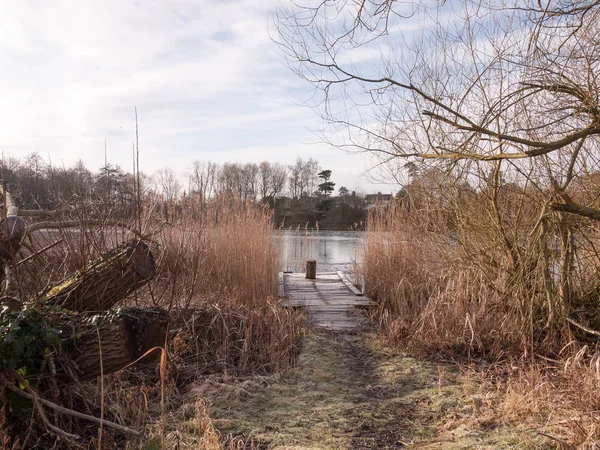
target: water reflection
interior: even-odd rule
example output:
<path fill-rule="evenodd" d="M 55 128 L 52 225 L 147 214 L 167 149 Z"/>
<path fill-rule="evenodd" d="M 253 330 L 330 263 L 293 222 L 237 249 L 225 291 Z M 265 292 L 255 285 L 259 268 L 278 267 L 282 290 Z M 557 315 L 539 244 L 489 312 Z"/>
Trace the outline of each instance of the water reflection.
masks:
<path fill-rule="evenodd" d="M 356 231 L 319 231 L 307 232 L 303 230 L 287 230 L 279 233 L 282 245 L 281 251 L 282 255 L 282 271 L 304 272 L 304 262 L 309 259 L 317 259 L 317 272 L 327 272 L 340 270 L 346 272 L 352 272 L 354 263 L 360 263 L 362 259 L 364 232 Z"/>

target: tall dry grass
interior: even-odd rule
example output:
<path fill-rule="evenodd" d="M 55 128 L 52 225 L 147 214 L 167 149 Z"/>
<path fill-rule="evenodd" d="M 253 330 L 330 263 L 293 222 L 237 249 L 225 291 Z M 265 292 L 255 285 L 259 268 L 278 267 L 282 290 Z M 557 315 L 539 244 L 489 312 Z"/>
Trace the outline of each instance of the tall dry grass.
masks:
<path fill-rule="evenodd" d="M 171 313 L 174 327 L 188 327 L 195 308 L 218 319 L 214 321 L 205 319 L 203 325 L 214 331 L 210 338 L 215 347 L 228 345 L 244 349 L 243 354 L 230 360 L 238 361 L 244 370 L 253 365 L 248 362 L 255 354 L 264 370 L 283 369 L 290 364 L 297 349 L 294 342 L 300 332 L 299 318 L 277 306 L 277 274 L 281 264 L 280 249 L 274 231 L 271 213 L 255 203 L 242 201 L 233 197 L 222 197 L 208 201 L 198 198 L 188 198 L 180 204 L 163 204 L 157 199 L 147 199 L 141 227 L 136 233 L 146 235 L 156 258 L 157 273 L 153 281 L 136 292 L 124 301 L 124 305 L 163 307 Z M 134 233 L 121 225 L 105 224 L 100 219 L 94 227 L 88 224 L 92 211 L 77 211 L 80 225 L 66 229 L 46 229 L 32 234 L 29 239 L 34 250 L 59 242 L 57 246 L 16 268 L 16 277 L 22 298 L 35 299 L 50 287 L 64 280 L 113 248 L 136 237 Z M 122 221 L 134 231 L 136 223 Z M 216 343 L 217 336 L 221 336 L 224 342 Z M 78 222 L 77 217 L 63 222 Z M 227 329 L 217 330 L 220 324 Z"/>
<path fill-rule="evenodd" d="M 178 448 L 183 444 L 200 448 L 245 448 L 245 438 L 220 436 L 212 426 L 205 405 L 196 409 L 186 428 L 172 418 L 178 416 L 190 400 L 187 389 L 206 376 L 221 377 L 229 384 L 239 377 L 262 375 L 290 369 L 299 350 L 299 339 L 303 332 L 303 317 L 277 306 L 277 275 L 280 265 L 280 256 L 270 212 L 255 204 L 228 197 L 211 200 L 189 198 L 177 204 L 164 205 L 159 199 L 146 199 L 141 219 L 128 223 L 126 227 L 105 224 L 89 225 L 90 211 L 78 211 L 64 222 L 79 221 L 79 225 L 69 230 L 44 230 L 31 236 L 29 253 L 59 241 L 55 247 L 16 267 L 16 277 L 22 298 L 35 299 L 49 287 L 60 282 L 112 248 L 140 234 L 146 235 L 156 257 L 157 273 L 155 279 L 123 301 L 124 305 L 157 306 L 167 309 L 171 320 L 164 367 L 149 366 L 130 369 L 104 377 L 103 383 L 91 382 L 53 393 L 53 400 L 98 416 L 104 404 L 104 418 L 147 430 L 148 434 L 141 440 L 131 440 L 109 429 L 102 430 L 102 448 L 134 448 L 145 443 L 152 448 Z M 98 448 L 97 429 L 90 428 L 87 422 L 64 416 L 56 424 L 64 429 L 75 431 L 88 438 L 82 448 Z M 38 439 L 44 445 L 54 445 L 55 438 L 38 423 L 28 439 Z M 192 402 L 199 405 L 204 400 L 197 398 Z"/>
<path fill-rule="evenodd" d="M 482 358 L 494 362 L 498 373 L 515 373 L 509 377 L 500 377 L 503 407 L 497 412 L 505 421 L 527 421 L 548 423 L 548 433 L 560 436 L 567 442 L 589 448 L 598 437 L 600 408 L 597 335 L 592 331 L 600 329 L 598 302 L 600 289 L 598 235 L 593 223 L 547 209 L 547 202 L 538 190 L 514 183 L 501 183 L 488 174 L 476 188 L 467 187 L 451 172 L 435 171 L 414 180 L 406 189 L 406 196 L 388 207 L 373 208 L 369 217 L 363 272 L 367 294 L 379 304 L 373 317 L 378 322 L 382 334 L 393 343 L 420 353 L 448 355 L 453 358 Z"/>
<path fill-rule="evenodd" d="M 424 228 L 421 218 L 408 213 L 404 204 L 396 203 L 385 209 L 377 209 L 371 213 L 368 229 L 363 270 L 367 294 L 378 301 L 377 319 L 382 330 L 392 341 L 413 347 L 452 353 L 457 351 L 469 354 L 500 354 L 505 351 L 518 351 L 527 349 L 531 342 L 529 311 L 516 307 L 525 287 L 514 285 L 514 279 L 500 271 L 493 275 L 479 268 L 483 261 L 473 259 L 471 252 L 466 253 L 457 237 L 443 230 Z M 488 257 L 499 265 L 508 264 L 503 254 L 500 258 Z"/>
<path fill-rule="evenodd" d="M 478 191 L 457 186 L 456 179 L 444 179 L 444 189 L 435 193 L 430 189 L 414 190 L 410 200 L 397 201 L 386 208 L 373 208 L 369 219 L 363 273 L 368 293 L 378 301 L 378 318 L 384 331 L 393 339 L 400 339 L 415 345 L 452 351 L 462 349 L 473 354 L 501 355 L 505 353 L 519 355 L 540 353 L 554 357 L 575 337 L 594 338 L 572 325 L 567 319 L 581 320 L 593 327 L 600 325 L 599 316 L 595 307 L 600 290 L 598 240 L 596 231 L 561 213 L 539 212 L 540 201 L 529 190 L 508 186 L 500 189 L 484 186 Z"/>
<path fill-rule="evenodd" d="M 161 296 L 167 295 L 180 306 L 185 306 L 194 298 L 223 297 L 236 304 L 251 307 L 265 305 L 265 298 L 277 296 L 277 275 L 280 265 L 279 249 L 273 234 L 272 214 L 252 203 L 246 203 L 234 198 L 223 197 L 206 203 L 194 199 L 188 200 L 180 211 L 171 213 L 170 223 L 159 236 L 161 277 L 169 284 L 171 290 L 160 292 Z M 180 284 L 183 278 L 185 287 Z"/>
<path fill-rule="evenodd" d="M 597 352 L 589 352 L 590 348 L 583 347 L 574 355 L 564 359 L 558 363 L 549 365 L 543 361 L 522 366 L 520 370 L 511 374 L 500 387 L 503 394 L 499 403 L 498 417 L 506 423 L 536 423 L 540 432 L 556 438 L 555 443 L 569 444 L 572 448 L 589 449 L 596 449 L 600 440 L 600 419 L 598 415 L 600 408 L 600 385 L 599 356 Z"/>

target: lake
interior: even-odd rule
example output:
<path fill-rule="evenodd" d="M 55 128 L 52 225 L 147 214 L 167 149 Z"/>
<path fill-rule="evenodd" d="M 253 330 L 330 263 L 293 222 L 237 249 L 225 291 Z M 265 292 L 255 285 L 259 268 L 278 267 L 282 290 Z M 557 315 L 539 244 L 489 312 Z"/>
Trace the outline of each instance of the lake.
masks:
<path fill-rule="evenodd" d="M 321 230 L 307 231 L 301 230 L 287 230 L 278 232 L 278 237 L 281 241 L 282 271 L 305 272 L 304 261 L 312 259 L 317 260 L 317 272 L 345 271 L 349 273 L 353 272 L 354 264 L 362 262 L 363 245 L 365 233 L 360 231 L 337 231 Z"/>

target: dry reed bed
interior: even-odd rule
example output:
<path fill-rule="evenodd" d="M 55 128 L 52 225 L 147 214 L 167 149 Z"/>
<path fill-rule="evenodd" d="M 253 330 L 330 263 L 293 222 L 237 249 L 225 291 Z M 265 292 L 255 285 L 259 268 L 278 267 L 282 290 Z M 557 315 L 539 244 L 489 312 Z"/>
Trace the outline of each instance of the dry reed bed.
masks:
<path fill-rule="evenodd" d="M 240 377 L 263 375 L 288 369 L 293 363 L 297 354 L 303 323 L 302 317 L 277 307 L 277 274 L 280 259 L 270 213 L 255 204 L 241 202 L 232 197 L 209 201 L 188 199 L 182 207 L 165 207 L 155 203 L 144 211 L 143 233 L 147 233 L 157 259 L 157 276 L 153 281 L 126 300 L 125 304 L 159 306 L 169 310 L 171 321 L 165 364 L 123 371 L 106 377 L 102 381 L 86 383 L 53 394 L 53 400 L 98 416 L 104 403 L 104 418 L 150 432 L 145 438 L 129 440 L 106 428 L 102 435 L 102 448 L 137 448 L 145 441 L 150 448 L 175 448 L 184 441 L 202 448 L 219 448 L 221 440 L 227 448 L 246 448 L 247 441 L 241 437 L 220 437 L 213 429 L 201 398 L 190 399 L 186 390 L 207 376 L 224 377 L 229 382 Z M 62 237 L 61 244 L 18 268 L 17 275 L 24 298 L 34 298 L 47 287 L 61 280 L 118 243 L 134 236 L 120 227 L 82 227 L 74 232 L 38 234 L 32 238 L 35 247 L 40 248 Z M 15 448 L 43 448 L 47 445 L 68 448 L 72 445 L 58 440 L 36 423 L 29 436 L 13 427 L 19 437 L 11 441 Z M 97 427 L 76 419 L 57 416 L 55 424 L 65 430 L 75 431 L 87 437 L 81 448 L 99 448 Z M 188 414 L 190 400 L 195 405 L 193 417 L 188 417 L 188 431 L 172 420 L 184 410 Z"/>
<path fill-rule="evenodd" d="M 467 362 L 486 361 L 487 370 L 476 375 L 486 392 L 497 392 L 488 412 L 504 422 L 527 424 L 564 442 L 583 448 L 592 448 L 600 438 L 600 353 L 594 337 L 566 322 L 570 316 L 596 327 L 599 323 L 597 310 L 600 260 L 595 247 L 595 231 L 572 224 L 578 239 L 566 279 L 561 269 L 566 251 L 555 251 L 565 217 L 550 217 L 539 225 L 533 200 L 502 193 L 508 198 L 491 201 L 482 192 L 468 194 L 479 198 L 461 202 L 454 186 L 449 186 L 443 195 L 432 195 L 431 191 L 414 192 L 411 200 L 400 201 L 387 208 L 376 208 L 370 213 L 363 271 L 367 293 L 380 304 L 373 317 L 379 323 L 381 332 L 389 341 L 420 354 L 437 354 Z M 524 204 L 518 212 L 514 205 L 520 198 Z"/>

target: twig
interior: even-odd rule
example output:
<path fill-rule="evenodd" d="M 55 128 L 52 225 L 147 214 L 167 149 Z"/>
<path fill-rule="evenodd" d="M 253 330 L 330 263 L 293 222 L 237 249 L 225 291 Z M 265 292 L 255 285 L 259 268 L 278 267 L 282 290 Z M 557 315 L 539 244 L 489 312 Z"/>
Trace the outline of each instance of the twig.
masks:
<path fill-rule="evenodd" d="M 75 417 L 91 421 L 92 422 L 100 424 L 101 423 L 105 426 L 110 427 L 125 433 L 139 436 L 143 433 L 107 420 L 106 419 L 102 420 L 96 417 L 78 412 L 58 405 L 47 400 L 37 397 L 37 401 L 42 404 L 61 413 Z M 10 384 L 6 386 L 12 391 L 35 402 L 35 396 L 16 387 L 15 385 Z M 78 436 L 74 437 L 78 439 Z"/>
<path fill-rule="evenodd" d="M 147 351 L 137 359 L 124 367 L 118 370 L 117 373 L 127 369 L 137 364 L 138 362 L 142 360 L 148 355 L 156 350 L 159 350 L 164 351 L 163 347 L 157 346 L 152 348 Z"/>
<path fill-rule="evenodd" d="M 545 433 L 538 431 L 537 433 L 538 435 L 546 437 L 555 441 L 559 443 L 561 447 L 561 448 L 568 449 L 574 448 L 571 445 L 564 441 L 560 439 Z"/>
<path fill-rule="evenodd" d="M 116 220 L 100 220 L 86 219 L 84 220 L 77 220 L 58 222 L 51 221 L 37 222 L 28 227 L 27 232 L 30 233 L 41 229 L 48 228 L 58 229 L 65 228 L 72 228 L 82 226 L 118 226 L 127 229 L 140 237 L 144 236 L 133 229 L 127 224 Z"/>
<path fill-rule="evenodd" d="M 23 384 L 30 393 L 23 391 L 12 384 L 8 384 L 7 388 L 12 391 L 33 401 L 35 408 L 40 416 L 45 427 L 60 437 L 75 440 L 80 439 L 80 436 L 68 433 L 50 423 L 41 405 L 46 403 L 48 401 L 39 398 L 38 394 L 25 383 Z"/>
<path fill-rule="evenodd" d="M 60 238 L 60 239 L 53 243 L 43 248 L 23 259 L 19 261 L 15 264 L 15 268 L 26 262 L 41 254 L 57 245 L 65 240 L 63 239 L 65 238 Z"/>
<path fill-rule="evenodd" d="M 54 216 L 66 212 L 73 211 L 74 208 L 66 206 L 68 207 L 59 208 L 55 210 L 19 210 L 18 216 L 25 217 Z"/>
<path fill-rule="evenodd" d="M 537 353 L 534 354 L 534 355 L 539 358 L 551 363 L 561 365 L 561 362 L 557 360 L 547 357 Z"/>
<path fill-rule="evenodd" d="M 597 331 L 587 327 L 579 323 L 572 319 L 568 318 L 566 320 L 571 324 L 577 327 L 590 334 L 600 337 L 600 332 Z"/>
<path fill-rule="evenodd" d="M 534 226 L 531 230 L 528 235 L 528 237 L 532 237 L 535 233 L 541 224 L 544 219 L 548 216 L 547 209 L 550 203 L 546 203 L 548 204 L 545 204 L 540 213 L 539 217 Z"/>
<path fill-rule="evenodd" d="M 148 233 L 141 233 L 129 225 L 121 221 L 115 220 L 97 220 L 88 219 L 84 220 L 79 220 L 59 222 L 46 221 L 34 223 L 27 228 L 27 234 L 46 228 L 56 229 L 69 228 L 73 228 L 83 226 L 118 226 L 128 230 L 141 239 L 146 240 L 162 231 L 163 227 L 162 226 L 155 230 Z"/>

